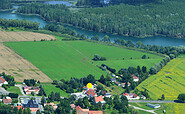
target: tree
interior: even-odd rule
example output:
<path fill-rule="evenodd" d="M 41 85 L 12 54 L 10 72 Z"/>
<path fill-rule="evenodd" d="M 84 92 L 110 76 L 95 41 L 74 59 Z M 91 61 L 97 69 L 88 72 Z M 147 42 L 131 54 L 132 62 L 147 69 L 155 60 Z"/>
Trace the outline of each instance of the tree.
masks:
<path fill-rule="evenodd" d="M 185 102 L 185 94 L 179 94 L 178 96 L 178 100 L 181 102 Z"/>
<path fill-rule="evenodd" d="M 161 99 L 161 100 L 165 100 L 165 97 L 163 93 Z"/>
<path fill-rule="evenodd" d="M 16 107 L 14 107 L 13 112 L 16 114 L 18 114 L 18 108 Z"/>
<path fill-rule="evenodd" d="M 103 75 L 100 77 L 99 83 L 100 82 L 103 84 L 105 84 L 105 79 Z"/>
<path fill-rule="evenodd" d="M 39 109 L 36 111 L 36 114 L 42 114 Z"/>
<path fill-rule="evenodd" d="M 23 114 L 22 108 L 20 108 L 18 114 Z"/>
<path fill-rule="evenodd" d="M 99 41 L 100 39 L 98 36 L 98 35 L 94 36 L 90 39 L 92 40 Z"/>
<path fill-rule="evenodd" d="M 27 108 L 27 114 L 31 114 L 31 112 L 30 108 Z"/>
<path fill-rule="evenodd" d="M 77 110 L 75 108 L 72 112 L 72 114 L 77 114 Z"/>
<path fill-rule="evenodd" d="M 102 40 L 104 42 L 110 42 L 110 37 L 106 35 L 105 35 Z"/>
<path fill-rule="evenodd" d="M 41 100 L 41 104 L 43 107 L 45 102 L 46 104 L 46 101 L 44 97 L 45 96 L 42 96 Z"/>
<path fill-rule="evenodd" d="M 32 91 L 31 94 L 33 96 L 36 94 Z"/>
<path fill-rule="evenodd" d="M 142 59 L 146 59 L 146 55 L 144 55 L 143 54 Z"/>

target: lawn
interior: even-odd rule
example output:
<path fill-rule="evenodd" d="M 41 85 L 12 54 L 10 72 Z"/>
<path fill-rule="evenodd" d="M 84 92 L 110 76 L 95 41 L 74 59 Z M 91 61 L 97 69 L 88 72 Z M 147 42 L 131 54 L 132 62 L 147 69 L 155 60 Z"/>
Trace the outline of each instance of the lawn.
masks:
<path fill-rule="evenodd" d="M 63 91 L 59 88 L 55 87 L 55 85 L 53 85 L 50 83 L 46 84 L 42 84 L 42 86 L 45 91 L 47 95 L 47 96 L 51 94 L 52 90 L 55 94 L 55 92 L 60 92 L 60 95 L 63 97 L 67 97 L 69 94 L 64 91 Z"/>
<path fill-rule="evenodd" d="M 185 93 L 185 58 L 176 58 L 178 59 L 171 60 L 158 74 L 154 75 L 153 75 L 140 84 L 137 88 L 140 90 L 142 90 L 147 89 L 151 98 L 156 100 L 161 97 L 163 93 L 165 96 L 165 100 L 176 100 L 179 94 L 181 93 Z"/>
<path fill-rule="evenodd" d="M 9 86 L 11 87 L 6 90 L 12 93 L 18 93 L 18 95 L 22 95 L 22 94 L 19 87 L 13 86 Z"/>

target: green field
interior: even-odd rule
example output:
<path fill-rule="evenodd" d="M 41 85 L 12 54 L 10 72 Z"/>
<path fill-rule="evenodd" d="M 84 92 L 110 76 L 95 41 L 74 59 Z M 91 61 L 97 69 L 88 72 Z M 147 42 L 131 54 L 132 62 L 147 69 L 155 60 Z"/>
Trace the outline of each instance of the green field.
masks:
<path fill-rule="evenodd" d="M 42 86 L 47 95 L 47 96 L 51 94 L 52 90 L 55 94 L 55 92 L 60 92 L 60 95 L 63 97 L 67 97 L 69 94 L 64 91 L 63 92 L 60 88 L 56 88 L 55 85 L 53 85 L 50 83 L 46 84 L 42 84 Z"/>
<path fill-rule="evenodd" d="M 11 87 L 6 90 L 12 93 L 18 93 L 18 95 L 22 95 L 21 91 L 20 91 L 19 87 L 13 86 L 9 86 Z"/>
<path fill-rule="evenodd" d="M 185 58 L 179 58 L 172 60 L 157 74 L 150 77 L 140 84 L 137 88 L 140 90 L 147 89 L 149 92 L 149 94 L 152 99 L 156 99 L 161 98 L 162 94 L 166 95 L 165 96 L 165 100 L 176 100 L 179 94 L 181 93 L 185 93 Z"/>
<path fill-rule="evenodd" d="M 11 42 L 5 43 L 6 45 L 10 47 L 16 51 L 25 58 L 32 63 L 52 79 L 70 79 L 70 77 L 74 77 L 79 78 L 86 76 L 90 74 L 94 75 L 98 80 L 101 75 L 106 73 L 99 69 L 99 68 L 95 65 L 104 63 L 115 69 L 119 70 L 119 69 L 131 66 L 138 66 L 138 65 L 150 67 L 162 60 L 162 57 L 158 56 L 154 54 L 146 53 L 138 51 L 121 48 L 112 46 L 108 46 L 103 44 L 89 42 L 83 41 L 46 41 L 42 42 Z M 107 57 L 107 61 L 100 62 L 98 61 L 95 62 L 91 59 L 93 58 L 95 54 L 97 54 L 103 57 Z M 151 58 L 149 59 L 142 59 L 140 58 L 144 55 Z M 134 59 L 129 59 L 132 57 Z M 122 59 L 124 58 L 125 60 Z"/>

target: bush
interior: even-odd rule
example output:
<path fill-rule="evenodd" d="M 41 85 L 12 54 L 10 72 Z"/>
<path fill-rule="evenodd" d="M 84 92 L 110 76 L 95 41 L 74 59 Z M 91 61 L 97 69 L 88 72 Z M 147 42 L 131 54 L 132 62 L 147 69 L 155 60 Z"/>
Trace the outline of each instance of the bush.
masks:
<path fill-rule="evenodd" d="M 179 94 L 178 99 L 180 102 L 185 102 L 185 94 Z"/>
<path fill-rule="evenodd" d="M 12 98 L 18 98 L 18 94 L 16 93 L 9 93 L 9 95 L 8 96 Z"/>

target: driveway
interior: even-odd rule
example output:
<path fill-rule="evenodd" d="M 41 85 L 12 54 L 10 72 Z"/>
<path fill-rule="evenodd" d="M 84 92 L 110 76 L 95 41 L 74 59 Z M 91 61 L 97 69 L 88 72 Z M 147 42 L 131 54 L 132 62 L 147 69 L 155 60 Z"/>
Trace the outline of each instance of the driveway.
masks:
<path fill-rule="evenodd" d="M 7 95 L 11 92 L 6 91 L 3 87 L 0 87 L 0 93 L 6 95 Z"/>
<path fill-rule="evenodd" d="M 23 96 L 26 96 L 26 94 L 24 93 L 22 88 L 24 87 L 21 85 L 15 85 L 17 88 L 18 86 Z"/>

